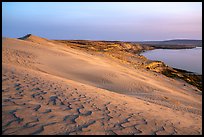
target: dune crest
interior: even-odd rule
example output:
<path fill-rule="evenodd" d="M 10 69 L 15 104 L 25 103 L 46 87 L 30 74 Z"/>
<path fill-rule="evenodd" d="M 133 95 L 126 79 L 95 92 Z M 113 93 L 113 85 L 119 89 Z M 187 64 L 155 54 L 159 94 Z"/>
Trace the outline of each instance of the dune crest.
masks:
<path fill-rule="evenodd" d="M 19 38 L 18 39 L 26 41 L 28 41 L 39 44 L 46 45 L 50 45 L 51 44 L 52 46 L 52 42 L 49 40 L 48 39 L 33 35 L 34 34 L 28 34 L 24 36 Z"/>

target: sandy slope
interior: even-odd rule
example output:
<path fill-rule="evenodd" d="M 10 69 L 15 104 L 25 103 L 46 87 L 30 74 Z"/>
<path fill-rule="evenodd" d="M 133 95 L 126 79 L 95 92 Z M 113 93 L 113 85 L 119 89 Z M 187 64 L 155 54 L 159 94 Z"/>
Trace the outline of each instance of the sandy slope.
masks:
<path fill-rule="evenodd" d="M 197 88 L 187 84 L 181 81 L 177 81 L 149 71 L 139 69 L 135 69 L 121 65 L 109 58 L 100 56 L 93 55 L 59 44 L 32 35 L 28 40 L 23 40 L 3 38 L 3 67 L 2 71 L 3 97 L 3 114 L 2 118 L 3 134 L 202 134 L 201 123 L 202 113 L 202 97 L 201 92 Z"/>

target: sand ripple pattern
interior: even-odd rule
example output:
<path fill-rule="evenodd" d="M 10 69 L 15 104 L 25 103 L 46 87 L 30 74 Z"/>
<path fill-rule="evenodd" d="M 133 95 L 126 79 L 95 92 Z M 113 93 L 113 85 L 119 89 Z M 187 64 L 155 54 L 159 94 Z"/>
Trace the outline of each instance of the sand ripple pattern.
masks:
<path fill-rule="evenodd" d="M 2 130 L 2 134 L 7 135 L 17 134 L 26 135 L 60 134 L 65 135 L 88 134 L 122 135 L 125 134 L 134 135 L 149 134 L 153 135 L 166 134 L 202 134 L 200 129 L 192 127 L 188 128 L 178 128 L 180 123 L 173 123 L 169 121 L 156 120 L 155 118 L 147 117 L 141 112 L 130 111 L 126 106 L 127 103 L 122 102 L 117 105 L 111 101 L 101 101 L 98 96 L 92 96 L 68 84 L 66 84 L 62 81 L 56 81 L 48 80 L 43 77 L 29 73 L 26 71 L 19 71 L 13 68 L 3 69 L 2 80 Z"/>

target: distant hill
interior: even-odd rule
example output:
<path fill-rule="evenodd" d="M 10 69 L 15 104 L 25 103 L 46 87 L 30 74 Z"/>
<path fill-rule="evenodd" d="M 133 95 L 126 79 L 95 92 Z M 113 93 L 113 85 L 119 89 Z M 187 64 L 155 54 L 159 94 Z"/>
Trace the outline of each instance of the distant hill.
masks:
<path fill-rule="evenodd" d="M 174 46 L 174 47 L 178 47 L 179 49 L 179 46 L 184 47 L 188 47 L 186 48 L 193 47 L 202 47 L 202 40 L 196 40 L 180 39 L 174 39 L 174 40 L 158 41 L 148 41 L 134 42 L 135 43 L 146 44 L 156 47 L 169 47 L 167 48 Z"/>

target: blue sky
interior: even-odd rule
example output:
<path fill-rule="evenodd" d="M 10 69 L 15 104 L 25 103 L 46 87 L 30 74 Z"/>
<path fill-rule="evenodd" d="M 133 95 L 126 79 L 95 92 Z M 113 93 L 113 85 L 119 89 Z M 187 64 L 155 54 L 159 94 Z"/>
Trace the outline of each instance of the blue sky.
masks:
<path fill-rule="evenodd" d="M 119 2 L 117 3 L 105 2 L 42 2 L 2 2 L 2 36 L 15 38 L 23 36 L 29 33 L 50 39 L 79 39 L 102 40 L 118 40 L 131 41 L 154 40 L 163 40 L 179 38 L 186 39 L 202 39 L 202 2 L 196 2 L 191 3 L 187 2 L 165 3 L 155 2 L 154 3 L 148 2 L 143 3 L 141 2 Z"/>

